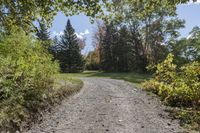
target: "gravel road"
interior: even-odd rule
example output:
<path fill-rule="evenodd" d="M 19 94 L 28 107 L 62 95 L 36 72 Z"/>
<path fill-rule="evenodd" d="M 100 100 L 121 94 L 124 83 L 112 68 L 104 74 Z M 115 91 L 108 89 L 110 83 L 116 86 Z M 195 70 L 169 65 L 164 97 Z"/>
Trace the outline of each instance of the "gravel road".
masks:
<path fill-rule="evenodd" d="M 123 81 L 111 79 L 95 78 L 82 78 L 84 85 L 81 91 L 77 94 L 68 99 L 64 100 L 61 105 L 57 106 L 50 114 L 45 114 L 44 119 L 41 123 L 34 125 L 27 133 L 180 133 L 185 132 L 181 128 L 176 120 L 172 120 L 168 118 L 168 114 L 164 110 L 165 108 L 157 98 L 147 95 L 147 93 L 141 90 L 134 88 L 130 83 Z"/>

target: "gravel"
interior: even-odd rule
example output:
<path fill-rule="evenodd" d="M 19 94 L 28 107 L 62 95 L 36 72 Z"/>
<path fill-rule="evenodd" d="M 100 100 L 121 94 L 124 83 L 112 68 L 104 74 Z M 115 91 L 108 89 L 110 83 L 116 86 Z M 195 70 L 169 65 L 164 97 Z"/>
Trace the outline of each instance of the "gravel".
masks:
<path fill-rule="evenodd" d="M 32 128 L 28 131 L 23 131 L 30 133 L 181 133 L 185 132 L 179 125 L 177 120 L 173 120 L 168 117 L 168 113 L 164 111 L 166 107 L 161 104 L 160 100 L 147 94 L 146 92 L 139 89 L 134 88 L 130 83 L 124 81 L 111 79 L 101 78 L 82 78 L 84 85 L 81 91 L 77 94 L 63 101 L 62 104 L 54 108 L 52 112 L 44 115 L 43 121 L 32 126 Z"/>

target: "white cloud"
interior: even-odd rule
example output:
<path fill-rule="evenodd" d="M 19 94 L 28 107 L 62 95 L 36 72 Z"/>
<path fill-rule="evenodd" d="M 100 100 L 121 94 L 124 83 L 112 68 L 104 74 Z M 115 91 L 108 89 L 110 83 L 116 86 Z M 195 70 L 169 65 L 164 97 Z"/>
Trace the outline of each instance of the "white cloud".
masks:
<path fill-rule="evenodd" d="M 50 36 L 53 37 L 58 36 L 62 36 L 64 33 L 62 31 L 60 32 L 53 31 L 52 35 Z"/>
<path fill-rule="evenodd" d="M 74 34 L 76 34 L 78 38 L 83 39 L 85 35 L 90 34 L 89 30 L 87 28 L 84 32 L 76 33 Z M 61 32 L 63 31 L 59 32 L 53 31 L 52 35 L 51 36 L 52 38 L 56 36 L 61 36 L 65 33 Z"/>
<path fill-rule="evenodd" d="M 85 32 L 85 34 L 89 34 L 90 33 L 88 29 L 86 29 Z"/>
<path fill-rule="evenodd" d="M 84 30 L 86 31 L 80 33 L 81 37 L 82 36 L 86 35 L 90 33 L 88 29 Z"/>
<path fill-rule="evenodd" d="M 192 34 L 190 34 L 185 38 L 190 39 L 192 38 Z"/>
<path fill-rule="evenodd" d="M 84 38 L 83 35 L 76 33 L 75 32 L 76 36 L 80 39 L 83 39 Z"/>
<path fill-rule="evenodd" d="M 81 39 L 83 39 L 85 35 L 90 34 L 89 30 L 87 28 L 84 32 L 76 33 L 77 37 Z"/>
<path fill-rule="evenodd" d="M 196 4 L 200 4 L 200 0 L 198 0 L 195 2 L 192 1 L 194 0 L 190 0 L 187 4 L 184 5 L 191 5 Z"/>

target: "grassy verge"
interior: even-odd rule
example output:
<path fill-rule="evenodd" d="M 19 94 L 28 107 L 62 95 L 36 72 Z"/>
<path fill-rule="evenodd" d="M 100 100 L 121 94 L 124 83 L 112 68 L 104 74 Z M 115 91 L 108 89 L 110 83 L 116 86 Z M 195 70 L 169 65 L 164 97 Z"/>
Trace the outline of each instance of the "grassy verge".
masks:
<path fill-rule="evenodd" d="M 42 120 L 42 117 L 45 112 L 50 112 L 53 107 L 60 104 L 63 99 L 78 92 L 82 88 L 83 84 L 84 83 L 80 80 L 75 78 L 66 78 L 59 75 L 58 75 L 53 88 L 47 89 L 44 93 L 42 100 L 38 101 L 40 102 L 35 103 L 35 106 L 28 110 L 26 106 L 22 106 L 23 114 L 21 113 L 20 115 L 17 111 L 9 110 L 12 111 L 13 118 L 11 119 L 17 121 L 16 123 L 11 122 L 9 123 L 1 123 L 0 128 L 0 133 L 1 131 L 8 132 L 6 131 L 13 132 L 27 130 L 33 124 L 37 122 Z M 28 105 L 29 101 L 28 101 L 23 101 L 26 102 Z M 7 117 L 9 121 L 9 114 Z M 0 114 L 0 118 L 2 117 Z"/>
<path fill-rule="evenodd" d="M 61 74 L 60 77 L 65 78 L 70 78 L 71 76 L 71 78 L 75 77 L 73 78 L 80 77 L 92 77 L 107 78 L 118 79 L 128 81 L 132 83 L 137 87 L 141 88 L 142 87 L 141 82 L 142 84 L 145 80 L 149 80 L 151 77 L 151 75 L 147 74 L 142 74 L 131 72 L 132 73 L 128 72 L 130 73 L 123 72 L 119 73 L 112 72 L 108 72 L 92 71 L 85 71 L 82 73 L 75 73 Z"/>
<path fill-rule="evenodd" d="M 64 98 L 66 98 L 78 92 L 79 92 L 83 85 L 83 83 L 80 79 L 76 78 L 68 77 L 63 77 L 59 75 L 58 74 L 57 79 L 54 84 L 54 88 L 49 90 L 46 92 L 47 96 L 45 100 L 41 102 L 43 102 L 43 106 L 38 107 L 36 112 L 30 112 L 30 116 L 28 120 L 26 122 L 26 126 L 21 127 L 27 129 L 28 129 L 27 126 L 29 127 L 31 124 L 41 120 L 42 119 L 42 115 L 46 112 L 52 111 L 50 110 L 55 106 L 60 104 Z"/>

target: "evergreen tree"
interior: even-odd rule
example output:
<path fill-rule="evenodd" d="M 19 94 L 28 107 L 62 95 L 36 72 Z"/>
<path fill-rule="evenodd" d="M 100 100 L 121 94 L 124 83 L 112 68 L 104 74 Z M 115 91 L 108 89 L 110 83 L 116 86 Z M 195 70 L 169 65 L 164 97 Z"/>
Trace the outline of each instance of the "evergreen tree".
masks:
<path fill-rule="evenodd" d="M 60 49 L 58 57 L 58 59 L 60 62 L 60 66 L 62 71 L 65 72 L 78 72 L 83 70 L 83 59 L 82 57 L 80 47 L 79 49 L 78 39 L 75 33 L 75 31 L 72 26 L 69 19 L 68 19 L 66 27 L 64 31 L 64 35 L 62 36 L 61 36 Z"/>
<path fill-rule="evenodd" d="M 46 47 L 44 48 L 49 49 L 50 45 L 51 45 L 50 32 L 49 32 L 47 27 L 45 23 L 41 21 L 40 23 L 39 21 L 39 28 L 36 34 L 37 38 L 41 41 L 42 41 L 43 48 L 44 47 Z"/>
<path fill-rule="evenodd" d="M 112 56 L 112 50 L 113 40 L 114 42 L 113 37 L 113 25 L 108 25 L 110 26 L 106 26 L 105 35 L 103 36 L 103 40 L 101 46 L 101 50 L 102 48 L 100 55 L 101 53 L 101 60 L 100 65 L 102 70 L 109 71 L 113 71 L 114 68 Z"/>
<path fill-rule="evenodd" d="M 106 26 L 105 33 L 102 40 L 103 40 L 101 44 L 100 43 L 101 51 L 100 53 L 101 57 L 101 62 L 100 60 L 101 69 L 107 71 L 127 72 L 128 71 L 138 71 L 143 72 L 146 70 L 145 68 L 147 65 L 143 50 L 142 43 L 140 39 L 140 35 L 135 31 L 127 28 L 130 28 L 124 25 L 111 24 Z"/>
<path fill-rule="evenodd" d="M 60 42 L 58 37 L 56 35 L 53 39 L 53 43 L 49 48 L 49 50 L 48 48 L 50 55 L 51 53 L 53 57 L 53 61 L 54 60 L 58 59 L 58 54 L 60 50 L 59 45 L 60 47 Z"/>

